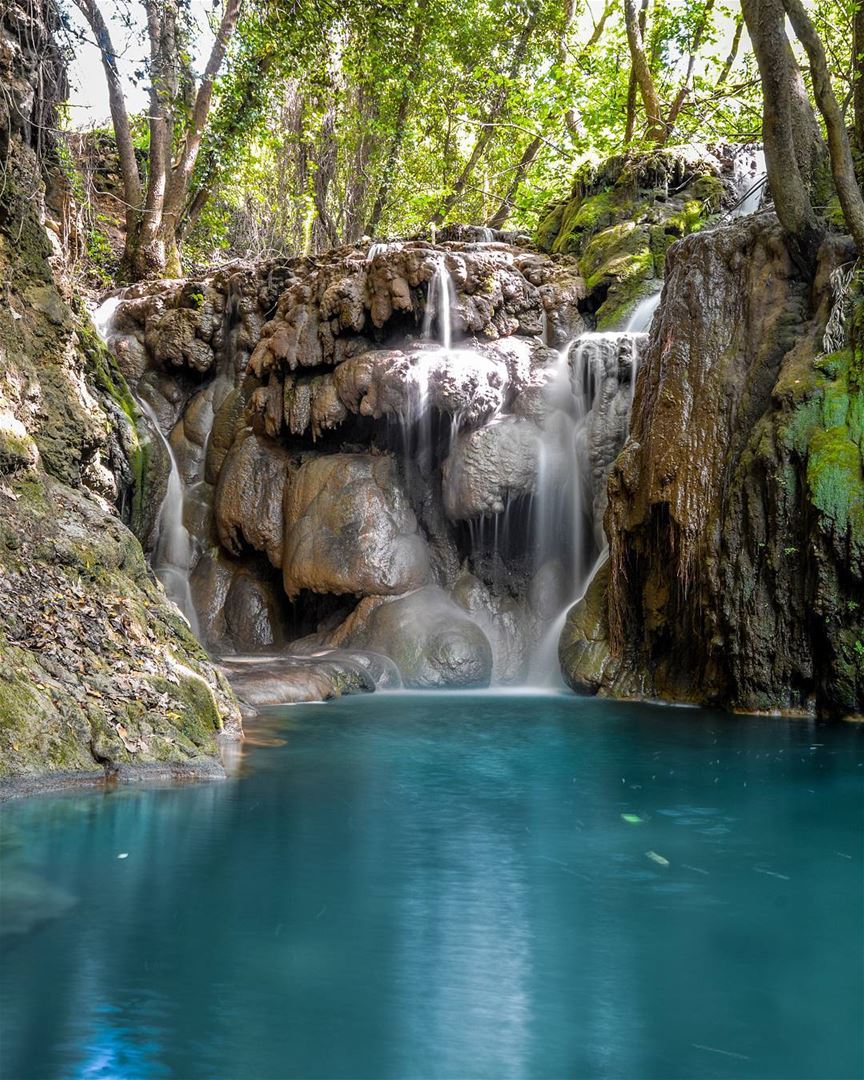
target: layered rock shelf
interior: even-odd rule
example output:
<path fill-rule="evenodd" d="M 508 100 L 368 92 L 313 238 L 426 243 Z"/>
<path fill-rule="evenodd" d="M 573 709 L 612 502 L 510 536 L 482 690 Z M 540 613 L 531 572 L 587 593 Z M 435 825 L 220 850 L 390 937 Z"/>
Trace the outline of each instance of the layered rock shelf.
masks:
<path fill-rule="evenodd" d="M 531 643 L 541 630 L 531 585 L 538 570 L 523 547 L 495 537 L 489 521 L 510 518 L 525 531 L 537 483 L 542 420 L 557 407 L 546 391 L 560 368 L 559 351 L 585 328 L 586 291 L 574 259 L 549 257 L 510 243 L 461 241 L 439 244 L 409 241 L 262 266 L 233 266 L 199 282 L 147 284 L 127 290 L 113 310 L 107 339 L 132 386 L 166 436 L 184 487 L 184 520 L 196 550 L 188 578 L 203 641 L 219 654 L 278 648 L 366 648 L 394 658 L 406 686 L 479 686 L 524 678 Z M 153 546 L 170 463 L 154 433 L 142 493 L 140 530 Z M 478 544 L 468 524 L 485 521 L 485 541 Z M 510 612 L 502 642 L 501 606 Z"/>

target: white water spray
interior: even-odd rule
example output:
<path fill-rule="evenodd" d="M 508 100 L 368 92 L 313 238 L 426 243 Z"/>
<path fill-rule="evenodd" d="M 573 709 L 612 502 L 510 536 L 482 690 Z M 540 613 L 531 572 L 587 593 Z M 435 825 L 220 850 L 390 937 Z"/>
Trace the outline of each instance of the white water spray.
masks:
<path fill-rule="evenodd" d="M 150 559 L 153 571 L 163 586 L 167 595 L 185 615 L 194 634 L 199 637 L 198 621 L 191 593 L 189 575 L 192 567 L 194 551 L 191 537 L 184 523 L 185 492 L 177 460 L 169 441 L 161 430 L 156 414 L 147 402 L 136 396 L 136 404 L 147 417 L 153 430 L 165 449 L 169 464 L 169 471 L 166 490 L 158 515 L 156 527 L 156 543 Z M 93 314 L 93 321 L 100 336 L 107 345 L 114 315 L 120 302 L 120 297 L 108 297 Z"/>
<path fill-rule="evenodd" d="M 600 559 L 605 556 L 605 541 L 595 519 L 595 503 L 610 464 L 592 450 L 603 427 L 600 443 L 609 438 L 609 426 L 626 429 L 633 397 L 632 384 L 636 375 L 639 351 L 648 336 L 644 332 L 614 331 L 582 334 L 560 353 L 546 390 L 548 411 L 542 425 L 533 514 L 537 574 L 554 565 L 560 567 L 562 583 L 555 614 L 535 650 L 529 672 L 530 685 L 560 685 L 556 646 L 569 608 L 582 597 Z M 650 299 L 655 307 L 660 293 Z M 616 436 L 623 439 L 624 429 Z"/>
<path fill-rule="evenodd" d="M 659 306 L 662 293 L 661 288 L 643 298 L 633 310 L 624 329 L 630 334 L 647 333 L 650 329 L 654 315 Z"/>
<path fill-rule="evenodd" d="M 454 301 L 453 284 L 443 256 L 437 262 L 434 274 L 428 285 L 427 300 L 424 316 L 423 337 L 431 340 L 433 321 L 437 319 L 439 340 L 443 350 L 450 351 L 452 343 L 452 316 Z"/>
<path fill-rule="evenodd" d="M 754 150 L 752 156 L 742 153 L 735 158 L 735 179 L 739 200 L 729 213 L 728 218 L 733 219 L 747 216 L 759 210 L 765 193 L 767 174 L 764 149 Z"/>

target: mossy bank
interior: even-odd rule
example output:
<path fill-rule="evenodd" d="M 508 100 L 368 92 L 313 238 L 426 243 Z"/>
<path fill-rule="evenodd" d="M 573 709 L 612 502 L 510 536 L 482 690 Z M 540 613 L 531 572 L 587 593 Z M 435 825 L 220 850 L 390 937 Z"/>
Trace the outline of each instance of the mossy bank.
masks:
<path fill-rule="evenodd" d="M 3 28 L 2 76 L 15 97 L 0 105 L 0 149 L 8 165 L 0 192 L 0 278 L 4 283 L 4 301 L 0 308 L 0 796 L 63 783 L 101 780 L 107 777 L 220 775 L 219 739 L 240 737 L 240 717 L 233 695 L 149 572 L 138 540 L 122 521 L 118 508 L 125 503 L 130 522 L 143 499 L 146 449 L 136 427 L 137 413 L 122 374 L 99 342 L 80 304 L 59 285 L 52 268 L 63 258 L 45 219 L 43 180 L 54 164 L 41 132 L 62 76 L 62 61 L 53 46 L 47 21 L 31 20 L 25 33 L 16 33 L 12 15 Z"/>

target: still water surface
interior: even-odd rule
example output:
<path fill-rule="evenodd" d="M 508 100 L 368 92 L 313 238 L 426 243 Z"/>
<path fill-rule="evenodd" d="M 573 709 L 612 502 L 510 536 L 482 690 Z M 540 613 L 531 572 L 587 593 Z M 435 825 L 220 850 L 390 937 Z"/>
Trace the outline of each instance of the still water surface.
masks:
<path fill-rule="evenodd" d="M 549 696 L 383 694 L 272 711 L 262 724 L 273 744 L 249 748 L 239 777 L 223 784 L 44 797 L 8 805 L 3 809 L 0 1011 L 2 1076 L 6 1078 L 435 1078 L 858 1078 L 862 1075 L 864 746 L 857 730 Z"/>

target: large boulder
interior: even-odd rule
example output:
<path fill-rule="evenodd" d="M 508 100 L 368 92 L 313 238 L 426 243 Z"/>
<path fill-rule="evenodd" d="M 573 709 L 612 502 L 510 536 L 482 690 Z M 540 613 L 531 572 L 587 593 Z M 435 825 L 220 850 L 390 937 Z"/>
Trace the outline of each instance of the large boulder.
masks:
<path fill-rule="evenodd" d="M 235 442 L 225 459 L 216 488 L 215 517 L 218 537 L 223 547 L 234 556 L 241 554 L 245 544 L 266 554 L 275 567 L 282 566 L 283 544 L 283 497 L 291 465 L 290 455 L 281 447 L 263 437 L 250 435 Z"/>
<path fill-rule="evenodd" d="M 334 454 L 307 459 L 293 474 L 285 489 L 284 518 L 283 582 L 286 595 L 295 598 L 303 589 L 318 593 L 365 595 L 397 595 L 424 584 L 429 574 L 429 554 L 401 483 L 397 463 L 391 455 L 359 454 Z"/>
<path fill-rule="evenodd" d="M 540 432 L 537 426 L 527 419 L 508 416 L 475 430 L 461 433 L 455 441 L 452 452 L 443 465 L 443 486 L 445 510 L 449 518 L 454 521 L 501 513 L 509 500 L 532 492 L 535 486 L 540 448 Z"/>
<path fill-rule="evenodd" d="M 478 688 L 488 686 L 492 677 L 493 657 L 490 642 L 480 626 L 438 586 L 427 586 L 405 596 L 373 606 L 365 621 L 354 629 L 347 644 L 385 654 L 396 663 L 405 686 L 413 688 Z"/>

